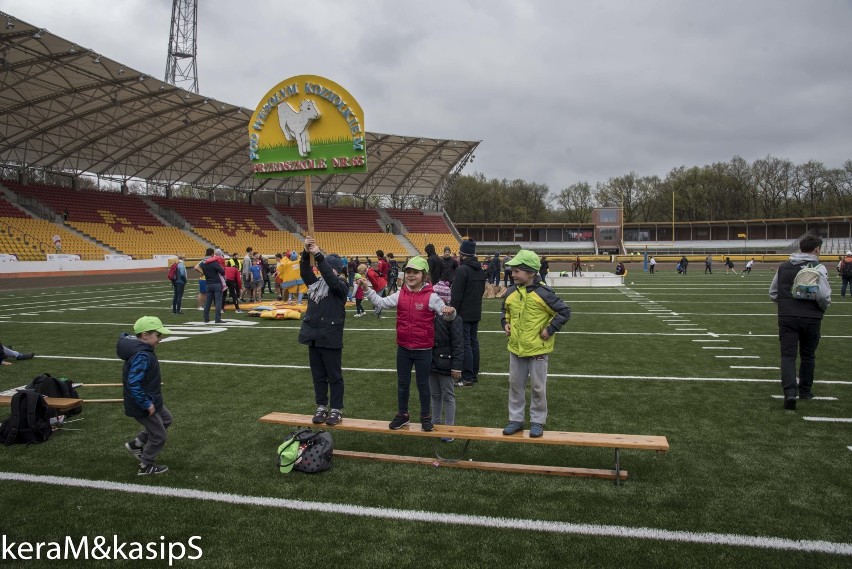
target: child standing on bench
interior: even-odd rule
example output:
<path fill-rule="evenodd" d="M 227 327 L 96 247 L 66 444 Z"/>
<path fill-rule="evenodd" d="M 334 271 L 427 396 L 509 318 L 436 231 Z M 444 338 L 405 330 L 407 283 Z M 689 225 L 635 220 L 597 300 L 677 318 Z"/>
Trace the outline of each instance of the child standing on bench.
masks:
<path fill-rule="evenodd" d="M 156 464 L 156 459 L 166 443 L 167 431 L 174 419 L 164 404 L 161 389 L 161 377 L 158 359 L 154 351 L 161 338 L 171 333 L 169 329 L 165 328 L 158 317 L 145 316 L 138 319 L 134 325 L 135 336 L 125 333 L 120 336 L 117 346 L 117 355 L 125 361 L 122 373 L 125 415 L 133 418 L 143 426 L 133 441 L 125 443 L 124 448 L 141 462 L 137 471 L 138 476 L 166 473 L 168 466 Z"/>
<path fill-rule="evenodd" d="M 511 267 L 514 285 L 509 288 L 504 299 L 501 316 L 501 324 L 508 339 L 508 349 L 510 353 L 509 372 L 509 422 L 503 430 L 503 435 L 512 435 L 523 430 L 526 402 L 526 384 L 531 382 L 529 437 L 542 437 L 547 417 L 546 386 L 549 353 L 554 349 L 554 336 L 570 317 L 570 308 L 548 287 L 538 279 L 537 274 L 540 268 L 539 256 L 531 251 L 522 249 L 506 264 Z"/>
<path fill-rule="evenodd" d="M 432 404 L 433 422 L 437 424 L 455 425 L 456 401 L 454 391 L 454 382 L 461 379 L 464 355 L 464 328 L 462 319 L 455 314 L 437 314 L 434 320 L 434 346 L 432 352 L 432 367 L 429 379 L 429 384 Z M 447 281 L 440 281 L 432 287 L 435 292 L 446 304 L 450 304 L 451 290 Z M 453 437 L 440 438 L 442 442 L 453 442 Z"/>
<path fill-rule="evenodd" d="M 307 309 L 302 320 L 298 341 L 308 346 L 309 360 L 317 407 L 311 423 L 318 424 L 336 425 L 341 422 L 344 402 L 344 380 L 342 374 L 342 354 L 345 317 L 345 305 L 348 294 L 348 283 L 339 276 L 338 271 L 341 266 L 340 258 L 335 254 L 324 255 L 312 238 L 307 237 L 299 266 L 300 277 L 308 287 L 308 298 Z M 315 276 L 310 260 L 312 253 L 321 278 Z"/>
<path fill-rule="evenodd" d="M 433 431 L 429 383 L 434 337 L 434 314 L 455 314 L 455 309 L 446 305 L 433 290 L 429 278 L 429 269 L 427 261 L 420 257 L 412 257 L 404 268 L 404 285 L 400 290 L 384 298 L 368 287 L 367 278 L 360 279 L 359 284 L 376 309 L 397 308 L 397 370 L 398 412 L 389 425 L 389 429 L 398 430 L 410 422 L 408 409 L 412 367 L 414 368 L 420 403 L 420 418 L 422 431 Z"/>

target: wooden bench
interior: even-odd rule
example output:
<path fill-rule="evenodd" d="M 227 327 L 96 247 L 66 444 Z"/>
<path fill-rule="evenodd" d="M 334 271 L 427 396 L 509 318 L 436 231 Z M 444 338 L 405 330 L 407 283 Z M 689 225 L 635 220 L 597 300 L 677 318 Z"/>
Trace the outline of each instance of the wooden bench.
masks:
<path fill-rule="evenodd" d="M 48 407 L 61 411 L 65 411 L 80 406 L 83 402 L 83 400 L 78 398 L 59 398 L 45 397 L 45 402 Z M 11 405 L 12 396 L 0 396 L 0 405 Z"/>
<path fill-rule="evenodd" d="M 435 452 L 435 458 L 416 457 L 347 451 L 334 449 L 335 456 L 393 462 L 523 473 L 530 473 L 567 476 L 578 476 L 611 479 L 617 484 L 628 477 L 627 471 L 621 469 L 620 454 L 621 449 L 640 450 L 652 450 L 661 453 L 669 450 L 669 444 L 665 436 L 656 436 L 547 431 L 540 438 L 530 438 L 528 430 L 508 436 L 502 434 L 502 429 L 460 426 L 436 425 L 432 432 L 423 432 L 419 423 L 412 423 L 397 430 L 388 429 L 388 421 L 365 420 L 346 418 L 338 425 L 332 427 L 324 424 L 312 425 L 312 416 L 283 413 L 270 413 L 261 418 L 260 422 L 298 427 L 313 427 L 323 429 L 403 435 L 430 438 Z M 471 440 L 549 445 L 612 448 L 615 452 L 615 464 L 613 470 L 485 462 L 464 459 Z M 461 456 L 457 458 L 447 458 L 440 455 L 437 438 L 455 438 L 465 441 Z"/>

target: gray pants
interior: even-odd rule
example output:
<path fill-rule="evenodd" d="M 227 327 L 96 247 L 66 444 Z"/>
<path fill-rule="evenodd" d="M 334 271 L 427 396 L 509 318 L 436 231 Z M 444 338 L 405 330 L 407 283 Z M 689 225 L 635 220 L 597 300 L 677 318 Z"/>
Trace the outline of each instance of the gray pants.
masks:
<path fill-rule="evenodd" d="M 9 358 L 17 358 L 20 354 L 21 353 L 4 346 L 3 348 L 5 356 Z"/>
<path fill-rule="evenodd" d="M 454 381 L 451 376 L 430 372 L 429 381 L 433 422 L 437 424 L 454 425 L 455 421 L 456 404 L 454 390 Z M 442 418 L 442 408 L 443 410 L 443 421 Z"/>
<path fill-rule="evenodd" d="M 143 451 L 141 457 L 141 463 L 145 465 L 155 464 L 157 457 L 162 450 L 165 444 L 167 436 L 167 430 L 174 420 L 169 410 L 163 405 L 160 410 L 149 416 L 134 418 L 142 425 L 143 430 L 138 433 L 136 437 L 136 441 L 137 445 L 143 445 Z"/>
<path fill-rule="evenodd" d="M 528 357 L 520 357 L 510 352 L 509 383 L 509 399 L 508 408 L 510 421 L 523 423 L 525 417 L 526 395 L 525 397 L 526 387 L 529 379 L 531 386 L 530 411 L 530 422 L 545 424 L 547 417 L 546 386 L 548 363 L 548 355 L 544 355 Z"/>

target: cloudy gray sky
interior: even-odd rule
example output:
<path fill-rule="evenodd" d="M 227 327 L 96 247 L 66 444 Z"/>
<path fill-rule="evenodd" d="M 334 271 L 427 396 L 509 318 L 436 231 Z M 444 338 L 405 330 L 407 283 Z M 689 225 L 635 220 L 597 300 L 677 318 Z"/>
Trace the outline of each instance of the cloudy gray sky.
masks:
<path fill-rule="evenodd" d="M 253 109 L 266 91 L 282 80 L 298 74 L 319 74 L 344 86 L 363 106 L 369 132 L 483 141 L 466 173 L 546 183 L 553 192 L 578 181 L 596 182 L 629 172 L 662 175 L 678 165 L 702 165 L 739 155 L 750 161 L 770 154 L 800 162 L 815 158 L 835 168 L 852 157 L 852 7 L 850 0 L 657 1 L 523 0 L 329 0 L 302 2 L 283 0 L 198 0 L 198 73 L 201 94 Z M 165 70 L 172 0 L 0 0 L 1 10 L 160 79 Z"/>

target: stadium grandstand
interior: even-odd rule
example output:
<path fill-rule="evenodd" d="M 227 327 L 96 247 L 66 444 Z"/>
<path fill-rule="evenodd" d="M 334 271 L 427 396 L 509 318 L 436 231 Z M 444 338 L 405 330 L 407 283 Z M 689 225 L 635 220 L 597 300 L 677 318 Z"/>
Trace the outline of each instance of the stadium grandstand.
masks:
<path fill-rule="evenodd" d="M 177 254 L 198 257 L 206 246 L 241 253 L 249 246 L 268 255 L 299 247 L 308 227 L 303 178 L 254 179 L 246 149 L 246 129 L 251 110 L 176 87 L 0 11 L 5 27 L 0 26 L 0 250 L 21 260 L 42 260 L 58 250 L 54 242 L 59 238 L 62 253 L 79 255 L 82 260 L 103 259 L 105 255 L 122 254 L 138 259 Z M 368 173 L 312 177 L 315 236 L 324 248 L 348 255 L 370 256 L 378 249 L 403 257 L 422 253 L 427 243 L 456 251 L 463 235 L 477 240 L 483 253 L 531 248 L 548 255 L 725 253 L 750 254 L 786 252 L 805 233 L 814 232 L 825 238 L 824 253 L 833 254 L 852 249 L 852 220 L 850 216 L 740 221 L 625 223 L 453 223 L 441 208 L 445 194 L 472 158 L 478 142 L 367 132 Z"/>

